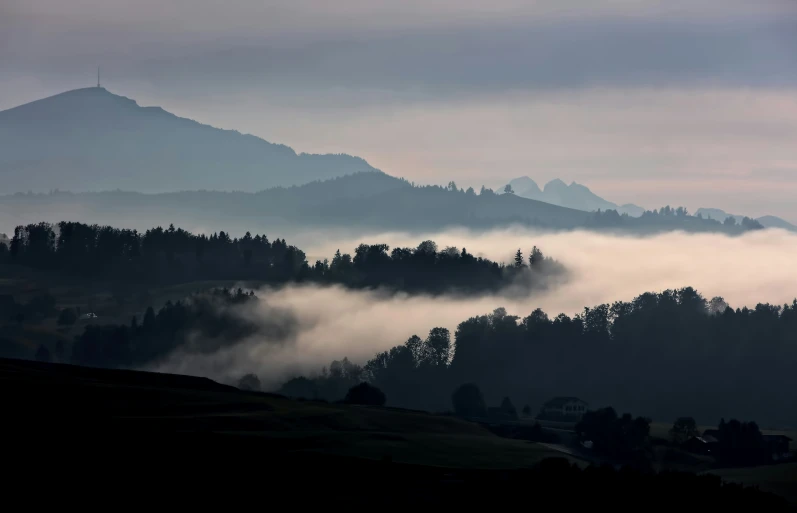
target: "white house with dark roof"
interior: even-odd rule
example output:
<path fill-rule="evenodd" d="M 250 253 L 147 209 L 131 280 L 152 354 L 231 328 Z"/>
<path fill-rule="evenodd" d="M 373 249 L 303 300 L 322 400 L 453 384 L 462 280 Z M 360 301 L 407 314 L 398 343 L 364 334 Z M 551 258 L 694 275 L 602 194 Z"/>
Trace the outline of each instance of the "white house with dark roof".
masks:
<path fill-rule="evenodd" d="M 552 398 L 543 405 L 536 419 L 569 422 L 575 422 L 579 420 L 588 409 L 588 403 L 576 397 L 570 397 L 565 396 Z"/>

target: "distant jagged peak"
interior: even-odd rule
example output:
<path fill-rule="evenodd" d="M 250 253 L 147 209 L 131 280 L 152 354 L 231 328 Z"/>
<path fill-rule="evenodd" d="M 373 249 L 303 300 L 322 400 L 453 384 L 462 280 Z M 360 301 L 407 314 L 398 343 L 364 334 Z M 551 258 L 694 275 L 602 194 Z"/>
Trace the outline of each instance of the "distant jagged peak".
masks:
<path fill-rule="evenodd" d="M 559 178 L 556 178 L 546 183 L 543 190 L 546 192 L 550 190 L 560 190 L 568 188 L 567 184 Z"/>
<path fill-rule="evenodd" d="M 515 192 L 517 194 L 536 194 L 542 192 L 537 183 L 531 178 L 527 176 L 523 176 L 514 179 L 509 182 L 509 184 Z"/>

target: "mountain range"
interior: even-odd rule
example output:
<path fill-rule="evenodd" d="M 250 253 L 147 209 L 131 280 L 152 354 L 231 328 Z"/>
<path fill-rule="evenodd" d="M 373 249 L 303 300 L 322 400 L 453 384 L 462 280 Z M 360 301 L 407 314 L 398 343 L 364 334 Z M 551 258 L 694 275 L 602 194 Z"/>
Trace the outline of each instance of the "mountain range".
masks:
<path fill-rule="evenodd" d="M 686 215 L 647 213 L 640 217 L 621 216 L 613 211 L 589 212 L 560 206 L 511 194 L 497 194 L 487 189 L 481 194 L 452 187 L 418 186 L 380 172 L 363 172 L 292 187 L 279 187 L 255 192 L 193 191 L 151 194 L 117 191 L 73 193 L 69 192 L 23 193 L 0 196 L 0 230 L 13 232 L 16 225 L 45 221 L 56 222 L 62 220 L 109 224 L 120 227 L 141 229 L 172 224 L 194 231 L 205 232 L 233 230 L 241 235 L 246 231 L 295 236 L 299 233 L 330 232 L 336 230 L 353 231 L 361 235 L 395 230 L 419 233 L 462 227 L 475 230 L 483 230 L 515 224 L 547 230 L 567 230 L 580 229 L 645 234 L 674 230 L 738 234 L 752 228 Z"/>
<path fill-rule="evenodd" d="M 132 100 L 95 87 L 70 91 L 0 112 L 0 181 L 5 196 L 0 196 L 0 230 L 13 230 L 16 225 L 42 221 L 75 220 L 131 227 L 173 223 L 197 230 L 270 225 L 291 229 L 308 227 L 335 228 L 426 230 L 457 226 L 480 229 L 515 223 L 549 229 L 579 229 L 620 230 L 645 233 L 668 230 L 740 232 L 746 230 L 699 217 L 644 214 L 642 208 L 631 204 L 619 206 L 600 197 L 581 184 L 552 180 L 541 189 L 529 176 L 510 181 L 515 194 L 477 193 L 449 187 L 430 186 L 418 187 L 378 171 L 361 158 L 345 155 L 298 154 L 290 148 L 232 130 L 223 130 L 175 116 L 158 107 L 142 107 Z M 789 224 L 776 218 L 761 218 L 765 226 Z"/>
<path fill-rule="evenodd" d="M 363 159 L 341 154 L 298 154 L 288 146 L 271 143 L 254 136 L 216 128 L 171 114 L 158 107 L 141 107 L 132 99 L 116 95 L 100 86 L 70 91 L 0 112 L 0 179 L 4 193 L 48 191 L 56 189 L 73 191 L 132 190 L 144 192 L 160 192 L 186 190 L 242 190 L 255 191 L 277 186 L 290 186 L 352 173 L 376 170 Z"/>
<path fill-rule="evenodd" d="M 767 215 L 755 219 L 766 228 L 777 228 L 795 232 L 797 232 L 797 226 L 781 218 L 775 216 Z M 700 215 L 705 218 L 723 221 L 728 217 L 732 217 L 736 219 L 737 223 L 741 222 L 744 216 L 729 214 L 720 209 L 714 208 L 699 208 L 694 215 Z"/>
<path fill-rule="evenodd" d="M 508 182 L 516 195 L 522 197 L 541 201 L 561 206 L 585 211 L 614 210 L 621 214 L 627 214 L 633 217 L 639 217 L 644 213 L 644 208 L 631 204 L 619 205 L 601 198 L 584 185 L 572 182 L 569 186 L 559 179 L 551 180 L 541 189 L 531 177 L 523 176 Z"/>

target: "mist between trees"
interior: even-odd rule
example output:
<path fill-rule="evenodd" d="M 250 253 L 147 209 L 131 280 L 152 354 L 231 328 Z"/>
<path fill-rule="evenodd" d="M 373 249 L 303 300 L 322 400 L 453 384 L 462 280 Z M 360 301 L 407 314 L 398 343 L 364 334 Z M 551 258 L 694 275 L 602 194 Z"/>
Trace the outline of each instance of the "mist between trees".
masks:
<path fill-rule="evenodd" d="M 752 309 L 733 309 L 719 296 L 707 301 L 692 288 L 640 295 L 632 301 L 598 305 L 571 317 L 564 313 L 552 318 L 538 308 L 523 318 L 501 309 L 462 321 L 453 333 L 444 327 L 433 327 L 426 337 L 410 336 L 405 343 L 363 358 L 370 345 L 356 343 L 360 356 L 333 361 L 323 370 L 300 372 L 302 358 L 317 359 L 341 347 L 324 347 L 324 331 L 346 326 L 353 343 L 378 334 L 376 310 L 363 307 L 358 313 L 340 314 L 355 305 L 350 301 L 343 305 L 344 295 L 367 296 L 363 293 L 330 288 L 316 289 L 293 290 L 300 297 L 321 293 L 336 301 L 337 311 L 313 312 L 311 303 L 299 308 L 284 296 L 277 307 L 271 304 L 284 290 L 260 299 L 252 292 L 219 290 L 166 306 L 157 313 L 149 309 L 140 323 L 136 318 L 127 326 L 90 326 L 75 339 L 68 362 L 94 366 L 149 368 L 209 376 L 233 382 L 244 369 L 260 375 L 268 388 L 293 396 L 330 400 L 341 400 L 350 387 L 366 380 L 386 393 L 388 404 L 436 411 L 450 408 L 450 394 L 460 383 L 476 382 L 492 404 L 507 395 L 516 403 L 536 407 L 553 395 L 574 394 L 594 404 L 612 404 L 656 418 L 669 418 L 686 412 L 708 422 L 732 415 L 774 425 L 793 425 L 797 356 L 797 300 L 783 307 L 761 304 Z M 396 296 L 385 296 L 380 308 L 398 304 Z M 279 377 L 292 375 L 298 375 L 279 386 Z M 379 303 L 374 296 L 359 299 Z"/>
<path fill-rule="evenodd" d="M 706 300 L 692 288 L 642 294 L 631 301 L 593 306 L 572 317 L 563 313 L 551 318 L 539 308 L 523 318 L 509 313 L 503 308 L 462 321 L 453 333 L 441 327 L 431 329 L 425 337 L 412 336 L 404 343 L 376 355 L 360 366 L 347 359 L 332 362 L 325 370 L 287 381 L 279 391 L 292 396 L 337 400 L 354 384 L 366 380 L 385 392 L 389 405 L 434 410 L 449 410 L 451 392 L 462 383 L 477 383 L 490 404 L 497 405 L 501 397 L 509 396 L 515 404 L 539 406 L 548 398 L 558 395 L 575 395 L 597 405 L 611 404 L 656 418 L 668 418 L 687 413 L 710 422 L 731 414 L 781 425 L 794 425 L 797 383 L 793 370 L 797 364 L 797 300 L 783 307 L 766 304 L 734 310 L 720 297 Z"/>
<path fill-rule="evenodd" d="M 789 377 L 795 363 L 794 289 L 797 277 L 792 255 L 797 254 L 797 237 L 778 231 L 766 230 L 734 238 L 724 236 L 671 234 L 641 239 L 580 233 L 544 234 L 508 230 L 479 234 L 460 233 L 432 234 L 445 243 L 456 237 L 478 254 L 502 255 L 501 244 L 521 245 L 530 236 L 552 250 L 569 271 L 566 283 L 521 297 L 490 294 L 437 297 L 421 294 L 409 295 L 381 289 L 357 290 L 338 285 L 300 284 L 257 289 L 257 300 L 212 306 L 225 314 L 226 322 L 241 322 L 245 329 L 220 330 L 221 336 L 208 336 L 208 327 L 193 323 L 191 312 L 164 316 L 164 329 L 178 337 L 153 356 L 117 365 L 201 375 L 234 384 L 243 374 L 256 373 L 266 389 L 275 390 L 294 376 L 312 378 L 320 396 L 335 398 L 339 386 L 343 395 L 353 380 L 371 378 L 375 356 L 388 350 L 379 379 L 389 403 L 434 409 L 449 409 L 451 391 L 464 381 L 477 382 L 492 405 L 507 394 L 518 407 L 528 404 L 535 408 L 552 395 L 576 395 L 596 406 L 609 403 L 622 411 L 666 419 L 689 414 L 706 423 L 716 423 L 720 417 L 756 419 L 764 427 L 776 424 L 794 425 L 794 377 Z M 346 379 L 324 383 L 321 370 L 348 356 Z M 637 293 L 690 285 L 726 300 L 706 300 L 690 289 L 633 297 Z M 421 355 L 447 353 L 446 365 L 430 365 Z M 393 234 L 379 239 L 401 246 L 401 236 Z M 388 376 L 399 376 L 409 389 L 395 387 Z M 170 327 L 170 318 L 190 319 L 177 329 Z M 170 305 L 178 313 L 189 305 Z M 414 334 L 421 340 L 404 344 Z M 729 312 L 725 303 L 741 308 Z"/>

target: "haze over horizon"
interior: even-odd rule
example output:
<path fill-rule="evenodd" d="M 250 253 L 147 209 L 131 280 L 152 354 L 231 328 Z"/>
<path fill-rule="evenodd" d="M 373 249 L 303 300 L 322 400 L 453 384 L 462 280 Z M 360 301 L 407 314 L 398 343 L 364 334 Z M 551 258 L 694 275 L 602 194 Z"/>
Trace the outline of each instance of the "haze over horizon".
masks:
<path fill-rule="evenodd" d="M 71 5 L 49 0 L 12 0 L 0 6 L 0 61 L 0 110 L 67 90 L 94 85 L 97 64 L 103 67 L 103 85 L 113 92 L 210 125 L 250 133 L 301 152 L 351 154 L 390 174 L 419 182 L 499 187 L 515 177 L 528 175 L 541 184 L 555 178 L 582 183 L 607 200 L 656 208 L 665 204 L 721 208 L 730 213 L 757 216 L 772 214 L 797 222 L 797 151 L 793 143 L 797 134 L 797 67 L 792 53 L 797 44 L 797 8 L 793 2 L 769 0 L 762 2 L 703 0 L 681 4 L 645 0 L 613 3 L 579 2 L 578 9 L 563 9 L 554 2 L 497 1 L 488 9 L 474 2 L 456 3 L 447 1 L 406 3 L 343 1 L 331 6 L 308 0 L 299 2 L 238 0 L 224 5 L 144 1 L 132 8 L 122 2 L 90 0 Z"/>

